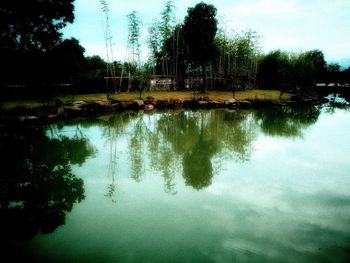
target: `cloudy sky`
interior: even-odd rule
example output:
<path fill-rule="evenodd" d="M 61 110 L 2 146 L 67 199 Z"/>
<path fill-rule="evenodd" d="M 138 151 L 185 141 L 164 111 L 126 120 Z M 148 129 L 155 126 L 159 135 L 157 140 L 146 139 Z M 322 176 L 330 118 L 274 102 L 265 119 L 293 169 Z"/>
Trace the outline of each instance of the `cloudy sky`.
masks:
<path fill-rule="evenodd" d="M 215 0 L 208 0 L 203 2 L 212 4 L 217 8 L 219 20 L 225 21 L 227 30 L 238 30 L 251 29 L 257 31 L 261 37 L 260 44 L 264 52 L 279 49 L 296 52 L 314 49 L 319 49 L 323 51 L 327 61 L 350 65 L 350 0 Z M 155 20 L 159 18 L 159 14 L 163 10 L 164 0 L 107 0 L 109 7 L 110 26 L 113 39 L 113 51 L 115 60 L 124 60 L 126 56 L 127 30 L 127 20 L 126 16 L 134 10 L 138 12 L 142 21 L 142 52 L 146 57 L 148 52 L 146 47 L 148 26 Z M 104 26 L 103 14 L 100 8 L 99 0 L 75 0 L 75 22 L 64 29 L 64 38 L 76 37 L 86 49 L 86 55 L 98 54 L 105 59 L 106 54 L 103 30 Z M 200 0 L 175 0 L 176 21 L 181 22 L 186 15 L 188 7 L 193 7 Z"/>

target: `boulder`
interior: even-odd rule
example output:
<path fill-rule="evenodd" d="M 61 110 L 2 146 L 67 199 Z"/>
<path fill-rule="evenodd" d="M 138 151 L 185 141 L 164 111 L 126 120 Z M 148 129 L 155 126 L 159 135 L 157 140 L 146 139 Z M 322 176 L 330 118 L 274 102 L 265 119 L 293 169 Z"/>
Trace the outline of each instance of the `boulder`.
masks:
<path fill-rule="evenodd" d="M 198 102 L 198 106 L 202 108 L 209 106 L 208 105 L 208 101 L 200 100 Z"/>
<path fill-rule="evenodd" d="M 238 103 L 238 107 L 244 109 L 251 108 L 251 102 L 247 100 L 240 100 Z"/>
<path fill-rule="evenodd" d="M 145 103 L 144 108 L 146 111 L 151 111 L 155 109 L 153 108 L 155 108 L 153 104 L 146 104 Z"/>
<path fill-rule="evenodd" d="M 169 108 L 170 100 L 166 99 L 161 99 L 163 100 L 157 100 L 157 102 L 156 107 L 160 109 Z"/>
<path fill-rule="evenodd" d="M 100 113 L 110 112 L 113 111 L 113 107 L 111 101 L 107 100 L 98 100 L 100 101 L 87 102 L 82 108 L 87 111 L 93 112 Z"/>
<path fill-rule="evenodd" d="M 144 108 L 144 104 L 143 100 L 134 100 L 132 104 L 134 109 L 137 110 L 142 109 Z"/>
<path fill-rule="evenodd" d="M 210 101 L 208 102 L 208 106 L 212 108 L 219 108 L 221 104 L 219 103 L 221 102 L 217 101 L 213 100 L 214 101 Z"/>
<path fill-rule="evenodd" d="M 172 100 L 172 103 L 175 108 L 178 108 L 182 106 L 182 101 L 179 99 L 176 99 Z"/>

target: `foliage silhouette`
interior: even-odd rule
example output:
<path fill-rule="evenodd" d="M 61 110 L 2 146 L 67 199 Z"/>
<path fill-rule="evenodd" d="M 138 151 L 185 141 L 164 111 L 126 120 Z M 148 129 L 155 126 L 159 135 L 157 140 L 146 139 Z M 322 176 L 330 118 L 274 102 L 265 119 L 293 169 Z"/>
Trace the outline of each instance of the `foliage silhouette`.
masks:
<path fill-rule="evenodd" d="M 273 136 L 278 136 L 290 138 L 298 137 L 302 137 L 302 130 L 313 124 L 317 121 L 321 111 L 320 107 L 309 106 L 311 107 L 296 108 L 282 107 L 267 109 L 262 109 L 255 112 L 255 116 L 258 123 L 259 123 L 262 130 L 265 134 Z"/>
<path fill-rule="evenodd" d="M 83 180 L 75 176 L 71 170 L 71 164 L 82 164 L 87 157 L 93 153 L 93 148 L 89 146 L 87 140 L 83 139 L 78 142 L 77 138 L 71 140 L 65 137 L 53 138 L 48 138 L 42 128 L 7 126 L 1 130 L 0 143 L 0 148 L 2 152 L 6 153 L 0 161 L 0 165 L 5 169 L 0 177 L 1 186 L 0 191 L 0 231 L 2 236 L 17 239 L 31 239 L 38 233 L 50 233 L 65 222 L 65 214 L 72 210 L 73 204 L 81 201 L 85 198 Z M 78 153 L 82 156 L 77 157 Z"/>
<path fill-rule="evenodd" d="M 210 186 L 213 175 L 213 169 L 211 161 L 211 157 L 216 153 L 217 147 L 215 143 L 211 140 L 207 140 L 203 137 L 202 133 L 198 140 L 193 149 L 191 149 L 188 153 L 184 154 L 183 159 L 183 176 L 187 185 L 189 185 L 198 190 Z"/>

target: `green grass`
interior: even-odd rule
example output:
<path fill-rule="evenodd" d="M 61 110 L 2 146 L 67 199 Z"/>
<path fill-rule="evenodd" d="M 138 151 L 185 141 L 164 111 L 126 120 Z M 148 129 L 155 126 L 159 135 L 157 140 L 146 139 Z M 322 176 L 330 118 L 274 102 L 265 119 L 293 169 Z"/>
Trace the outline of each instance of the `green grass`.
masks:
<path fill-rule="evenodd" d="M 235 99 L 241 100 L 250 99 L 273 100 L 279 100 L 280 91 L 276 90 L 264 90 L 252 89 L 254 90 L 239 91 L 235 92 Z M 177 99 L 184 100 L 193 99 L 193 92 L 185 91 L 146 91 L 142 93 L 142 98 L 145 99 L 150 95 L 156 99 Z M 38 108 L 45 105 L 46 102 L 38 100 L 11 100 L 2 102 L 2 108 L 5 110 L 9 110 L 18 107 L 34 108 Z M 196 100 L 200 97 L 207 97 L 211 100 L 215 100 L 220 101 L 227 100 L 232 98 L 232 92 L 226 91 L 209 91 L 203 94 L 199 93 L 196 94 Z M 100 93 L 98 94 L 90 94 L 76 95 L 74 98 L 75 101 L 80 100 L 92 101 L 99 100 L 104 100 L 107 98 L 105 93 Z M 118 100 L 125 101 L 130 101 L 134 100 L 139 99 L 139 92 L 132 92 L 128 93 L 124 93 L 112 94 L 111 98 Z M 62 101 L 67 104 L 72 102 L 72 95 L 67 95 L 57 97 Z M 281 100 L 288 100 L 293 94 L 288 93 L 284 93 Z"/>
<path fill-rule="evenodd" d="M 235 92 L 235 98 L 239 100 L 250 99 L 277 100 L 279 100 L 280 91 L 275 90 L 264 90 L 252 89 L 254 90 L 240 91 Z M 142 93 L 142 98 L 145 99 L 150 95 L 156 99 L 178 99 L 182 100 L 193 99 L 193 92 L 185 91 L 147 91 Z M 196 93 L 196 100 L 200 97 L 207 97 L 211 100 L 216 100 L 220 101 L 227 100 L 232 98 L 232 92 L 224 91 L 209 91 L 203 94 L 201 93 Z M 131 92 L 127 93 L 112 94 L 110 98 L 123 101 L 127 101 L 139 99 L 139 92 Z M 101 100 L 106 99 L 106 94 L 89 94 L 85 95 L 77 95 L 74 100 Z M 286 100 L 290 98 L 292 94 L 286 93 L 282 95 L 282 100 Z M 65 102 L 71 101 L 71 97 L 60 97 Z"/>

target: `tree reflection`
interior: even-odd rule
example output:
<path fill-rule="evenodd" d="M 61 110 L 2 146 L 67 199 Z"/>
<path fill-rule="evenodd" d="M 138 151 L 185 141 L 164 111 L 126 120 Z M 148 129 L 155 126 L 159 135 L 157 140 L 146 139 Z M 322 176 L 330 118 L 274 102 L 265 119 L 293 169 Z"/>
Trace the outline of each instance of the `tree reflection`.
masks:
<path fill-rule="evenodd" d="M 88 143 L 87 139 L 75 137 L 71 139 L 64 137 L 48 138 L 42 128 L 3 126 L 0 133 L 0 148 L 3 154 L 0 163 L 3 170 L 0 177 L 0 231 L 3 236 L 29 239 L 35 236 L 38 232 L 45 233 L 50 233 L 65 222 L 65 214 L 71 210 L 75 202 L 81 202 L 84 198 L 84 187 L 82 179 L 76 177 L 71 170 L 71 164 L 82 164 L 89 155 L 93 154 L 94 150 Z"/>
<path fill-rule="evenodd" d="M 253 118 L 252 111 L 232 111 L 222 110 L 218 111 L 211 111 L 208 126 L 208 131 L 211 138 L 215 139 L 215 140 L 219 146 L 221 155 L 221 159 L 225 159 L 229 158 L 239 162 L 243 162 L 249 160 L 252 152 L 252 144 L 256 137 L 256 125 Z"/>
<path fill-rule="evenodd" d="M 263 132 L 268 135 L 274 136 L 278 136 L 290 138 L 297 137 L 302 137 L 303 128 L 304 129 L 313 124 L 317 121 L 321 111 L 321 108 L 316 106 L 310 106 L 308 107 L 297 107 L 299 108 L 282 107 L 263 109 L 255 112 L 255 117 Z"/>
<path fill-rule="evenodd" d="M 105 124 L 106 129 L 104 131 L 105 135 L 107 138 L 107 143 L 109 147 L 109 156 L 108 171 L 108 175 L 111 179 L 111 183 L 106 186 L 106 192 L 105 196 L 110 199 L 115 203 L 116 202 L 117 180 L 117 171 L 118 161 L 119 157 L 117 153 L 118 147 L 118 140 L 121 135 L 125 132 L 125 128 L 132 118 L 132 115 L 128 114 L 122 114 L 109 116 L 106 121 Z"/>
<path fill-rule="evenodd" d="M 211 180 L 213 176 L 213 169 L 211 160 L 212 156 L 216 153 L 217 147 L 214 141 L 212 140 L 205 139 L 202 132 L 197 142 L 193 148 L 183 156 L 183 176 L 187 185 L 189 185 L 198 190 L 208 186 L 211 184 Z"/>
<path fill-rule="evenodd" d="M 223 158 L 231 158 L 235 160 L 246 160 L 250 158 L 252 141 L 255 137 L 255 124 L 250 115 L 242 112 L 232 112 L 220 110 L 215 111 L 183 112 L 172 114 L 164 114 L 157 123 L 157 130 L 161 132 L 166 143 L 170 143 L 173 151 L 173 155 L 172 159 L 181 160 L 178 166 L 182 164 L 183 176 L 186 180 L 186 184 L 190 185 L 196 189 L 200 189 L 209 186 L 212 178 L 215 172 L 212 159 L 216 156 L 219 163 Z M 169 162 L 163 163 L 161 159 L 157 159 L 161 167 L 169 167 Z"/>
<path fill-rule="evenodd" d="M 297 109 L 280 107 L 276 108 L 255 110 L 239 110 L 177 111 L 167 111 L 160 114 L 127 113 L 117 114 L 118 121 L 108 128 L 109 132 L 108 138 L 116 143 L 117 136 L 111 133 L 112 129 L 117 129 L 119 135 L 122 130 L 128 129 L 123 136 L 127 140 L 131 169 L 130 177 L 137 182 L 141 182 L 145 173 L 161 174 L 164 180 L 164 189 L 166 193 L 176 194 L 176 176 L 183 176 L 187 185 L 197 189 L 208 187 L 211 183 L 213 176 L 218 173 L 224 161 L 243 162 L 250 160 L 259 127 L 266 134 L 274 136 L 282 136 L 290 138 L 302 135 L 302 131 L 310 125 L 316 122 L 320 113 L 320 108 L 312 107 Z M 116 181 L 112 180 L 112 184 L 108 191 L 109 195 L 113 192 L 111 188 Z M 128 125 L 121 125 L 122 121 Z M 115 160 L 116 156 L 110 159 Z"/>

